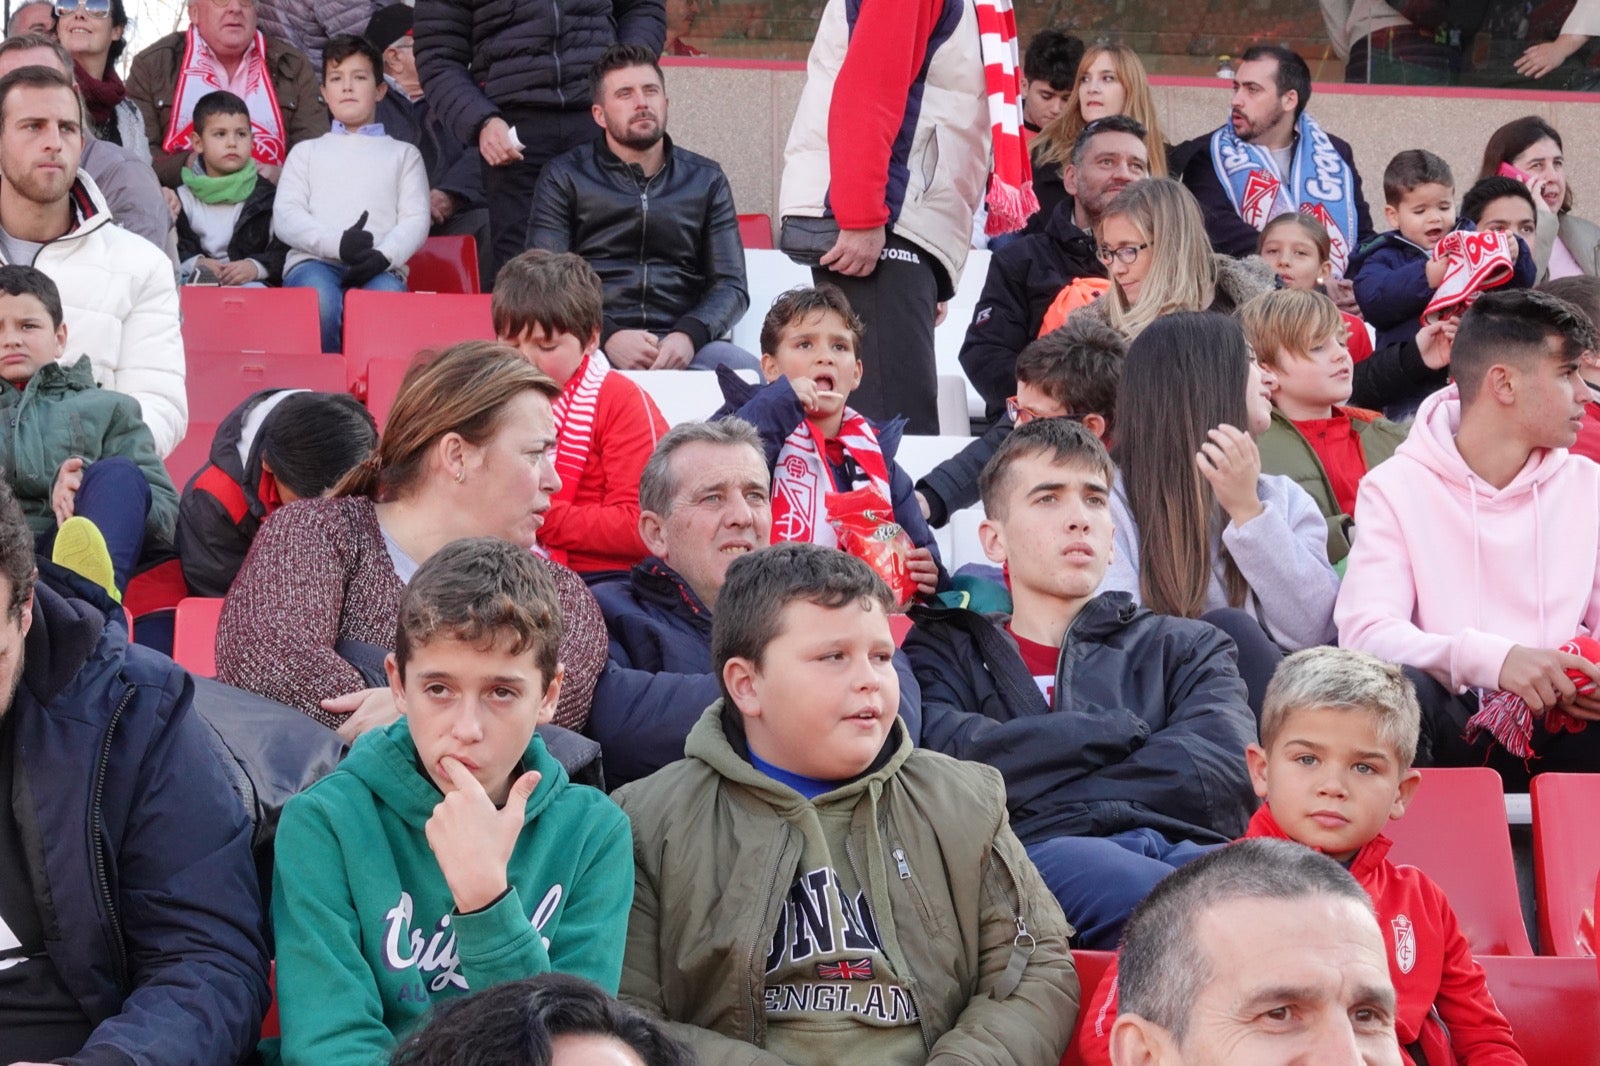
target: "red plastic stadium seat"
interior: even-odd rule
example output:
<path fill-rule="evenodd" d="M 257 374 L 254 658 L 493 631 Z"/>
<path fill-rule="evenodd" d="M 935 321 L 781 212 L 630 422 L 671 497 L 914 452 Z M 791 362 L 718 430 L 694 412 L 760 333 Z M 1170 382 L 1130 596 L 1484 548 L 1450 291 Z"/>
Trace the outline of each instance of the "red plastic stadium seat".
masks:
<path fill-rule="evenodd" d="M 774 244 L 771 219 L 765 214 L 742 214 L 737 216 L 742 244 L 745 249 L 774 249 Z"/>
<path fill-rule="evenodd" d="M 1595 832 L 1594 813 L 1600 806 L 1600 775 L 1550 773 L 1534 777 L 1531 787 L 1535 873 L 1542 952 L 1562 956 L 1586 956 L 1598 954 L 1593 937 L 1593 907 L 1600 870 L 1600 835 Z"/>
<path fill-rule="evenodd" d="M 173 660 L 196 676 L 216 677 L 215 649 L 217 629 L 224 600 L 220 598 L 187 597 L 178 603 L 174 625 Z"/>
<path fill-rule="evenodd" d="M 1079 995 L 1080 1012 L 1088 1010 L 1094 999 L 1099 985 L 1116 956 L 1116 952 L 1075 949 L 1072 954 L 1080 986 Z M 1061 1066 L 1079 1066 L 1080 1062 L 1076 1034 L 1061 1061 Z M 1080 1013 L 1079 1028 L 1084 1023 Z"/>
<path fill-rule="evenodd" d="M 1600 983 L 1594 961 L 1586 958 L 1526 957 L 1480 957 L 1476 960 L 1485 968 L 1489 989 L 1508 1022 L 1529 1066 L 1574 1066 L 1600 1063 Z"/>
<path fill-rule="evenodd" d="M 420 250 L 407 261 L 407 284 L 412 293 L 425 293 L 477 294 L 481 291 L 476 243 L 471 235 L 437 236 L 428 238 Z"/>
<path fill-rule="evenodd" d="M 248 288 L 189 285 L 180 288 L 181 329 L 192 372 L 196 352 L 237 352 L 282 355 L 318 355 L 322 352 L 316 294 L 310 288 Z"/>
<path fill-rule="evenodd" d="M 186 387 L 191 425 L 186 439 L 195 437 L 195 424 L 217 424 L 253 393 L 265 388 L 301 388 L 319 391 L 344 392 L 347 373 L 344 360 L 335 354 L 324 355 L 319 352 L 293 354 L 210 350 L 191 345 L 186 348 Z"/>
<path fill-rule="evenodd" d="M 1500 777 L 1489 768 L 1423 769 L 1421 784 L 1405 817 L 1388 823 L 1384 832 L 1395 841 L 1389 857 L 1394 863 L 1418 867 L 1444 889 L 1475 955 L 1532 955 L 1532 949 L 1522 917 Z"/>
<path fill-rule="evenodd" d="M 367 366 L 374 359 L 398 360 L 405 367 L 421 351 L 441 349 L 459 341 L 494 338 L 488 294 L 385 293 L 357 290 L 346 293 L 344 324 L 344 353 L 349 390 L 373 407 Z"/>

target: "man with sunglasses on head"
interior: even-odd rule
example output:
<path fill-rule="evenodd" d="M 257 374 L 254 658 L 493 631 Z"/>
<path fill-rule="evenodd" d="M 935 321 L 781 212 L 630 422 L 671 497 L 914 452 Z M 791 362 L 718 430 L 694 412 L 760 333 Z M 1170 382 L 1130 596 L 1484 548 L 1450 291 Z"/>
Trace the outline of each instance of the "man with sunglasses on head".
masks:
<path fill-rule="evenodd" d="M 275 183 L 290 148 L 329 131 L 329 115 L 320 95 L 320 73 L 298 48 L 258 31 L 256 0 L 189 0 L 190 27 L 161 38 L 134 58 L 127 80 L 128 95 L 143 112 L 155 172 L 164 186 L 178 188 L 184 167 L 192 164 L 193 108 L 201 97 L 219 88 L 233 92 L 247 103 L 254 134 L 253 152 L 259 175 Z"/>
<path fill-rule="evenodd" d="M 1147 176 L 1149 162 L 1143 125 L 1120 114 L 1088 124 L 1077 138 L 1061 178 L 1068 197 L 1057 205 L 1043 231 L 1024 235 L 995 252 L 959 356 L 964 371 L 986 403 L 988 419 L 999 418 L 1008 398 L 1016 390 L 1018 353 L 1039 335 L 1045 314 L 1062 290 L 1079 278 L 1106 278 L 1107 270 L 1097 257 L 1092 231 L 1108 204 L 1125 187 Z"/>

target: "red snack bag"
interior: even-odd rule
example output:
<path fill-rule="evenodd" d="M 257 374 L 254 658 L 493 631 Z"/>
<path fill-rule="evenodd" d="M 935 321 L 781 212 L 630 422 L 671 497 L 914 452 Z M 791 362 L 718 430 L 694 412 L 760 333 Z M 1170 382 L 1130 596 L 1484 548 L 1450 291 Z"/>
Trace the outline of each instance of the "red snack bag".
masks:
<path fill-rule="evenodd" d="M 909 537 L 895 520 L 892 508 L 879 492 L 869 486 L 844 493 L 829 493 L 826 498 L 828 521 L 835 531 L 839 548 L 866 562 L 888 585 L 899 608 L 909 604 L 918 588 L 908 569 L 908 556 L 915 549 Z"/>

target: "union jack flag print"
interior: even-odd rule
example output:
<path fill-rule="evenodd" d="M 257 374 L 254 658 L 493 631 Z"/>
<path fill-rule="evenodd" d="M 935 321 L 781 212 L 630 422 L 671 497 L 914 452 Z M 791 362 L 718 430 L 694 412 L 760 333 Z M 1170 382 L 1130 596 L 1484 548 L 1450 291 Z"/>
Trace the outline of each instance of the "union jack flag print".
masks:
<path fill-rule="evenodd" d="M 816 963 L 817 978 L 825 980 L 873 980 L 873 967 L 870 957 L 854 960 L 841 960 L 835 963 Z"/>

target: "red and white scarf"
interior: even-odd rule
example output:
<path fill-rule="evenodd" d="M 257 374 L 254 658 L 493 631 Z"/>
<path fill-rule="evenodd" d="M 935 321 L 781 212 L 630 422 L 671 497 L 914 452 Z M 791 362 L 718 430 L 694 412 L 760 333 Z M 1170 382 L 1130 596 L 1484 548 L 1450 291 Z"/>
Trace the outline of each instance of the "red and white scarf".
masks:
<path fill-rule="evenodd" d="M 992 236 L 1020 230 L 1040 207 L 1032 185 L 1031 165 L 1022 124 L 1021 76 L 1015 19 L 1011 0 L 977 0 L 975 7 L 980 40 L 980 52 L 985 65 L 986 90 L 992 129 L 993 165 L 986 200 L 988 212 L 985 232 Z"/>
<path fill-rule="evenodd" d="M 789 435 L 779 453 L 773 474 L 772 511 L 772 542 L 808 542 L 836 548 L 838 539 L 827 517 L 826 498 L 834 491 L 832 477 L 827 465 L 826 442 L 816 423 L 806 420 Z M 885 501 L 892 500 L 886 462 L 875 434 L 864 416 L 847 407 L 837 440 Z"/>
<path fill-rule="evenodd" d="M 267 41 L 259 30 L 243 59 L 242 77 L 229 78 L 221 62 L 192 26 L 187 33 L 185 49 L 173 95 L 173 109 L 162 148 L 170 154 L 186 153 L 190 150 L 195 104 L 212 91 L 229 90 L 240 96 L 246 103 L 252 127 L 253 141 L 252 156 L 258 164 L 282 165 L 287 153 L 285 126 L 266 60 Z"/>
<path fill-rule="evenodd" d="M 1455 230 L 1440 239 L 1433 250 L 1432 260 L 1448 260 L 1446 272 L 1421 317 L 1423 325 L 1461 315 L 1483 291 L 1503 285 L 1513 277 L 1519 250 L 1515 236 L 1492 231 L 1469 231 Z"/>
<path fill-rule="evenodd" d="M 587 356 L 564 386 L 553 407 L 557 441 L 554 466 L 563 483 L 553 499 L 571 503 L 576 497 L 578 486 L 591 454 L 600 392 L 611 367 L 599 352 Z"/>

